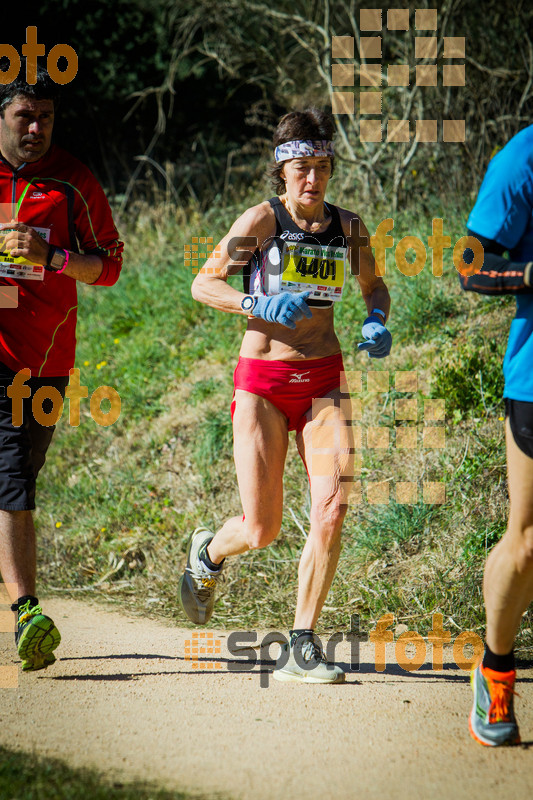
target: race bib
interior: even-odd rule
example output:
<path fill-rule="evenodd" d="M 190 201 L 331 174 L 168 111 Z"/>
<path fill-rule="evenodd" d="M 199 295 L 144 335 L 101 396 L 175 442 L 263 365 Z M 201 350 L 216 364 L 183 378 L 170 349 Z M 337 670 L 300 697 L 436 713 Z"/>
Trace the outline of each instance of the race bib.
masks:
<path fill-rule="evenodd" d="M 299 292 L 309 290 L 313 293 L 309 296 L 325 300 L 336 301 L 341 299 L 345 280 L 345 269 L 347 248 L 311 244 L 285 243 L 283 248 L 282 257 L 281 291 Z"/>
<path fill-rule="evenodd" d="M 0 249 L 0 277 L 7 277 L 19 280 L 21 279 L 32 280 L 44 280 L 44 266 L 35 264 L 22 257 L 13 258 L 8 253 Z M 47 242 L 49 242 L 50 229 L 41 228 L 35 227 L 34 230 Z M 6 229 L 0 232 L 0 248 L 3 247 L 4 235 L 10 231 Z"/>

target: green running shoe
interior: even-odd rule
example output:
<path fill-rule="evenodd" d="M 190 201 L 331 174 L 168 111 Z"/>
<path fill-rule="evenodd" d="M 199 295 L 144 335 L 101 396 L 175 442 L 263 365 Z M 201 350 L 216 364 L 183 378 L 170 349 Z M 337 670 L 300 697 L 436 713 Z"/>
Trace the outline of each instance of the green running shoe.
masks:
<path fill-rule="evenodd" d="M 206 547 L 214 536 L 213 532 L 203 527 L 199 527 L 193 533 L 189 542 L 187 553 L 187 563 L 185 571 L 179 582 L 178 597 L 183 610 L 191 621 L 198 624 L 204 624 L 208 622 L 213 612 L 216 583 L 222 573 L 222 568 L 216 573 L 209 570 L 199 557 L 200 552 Z"/>
<path fill-rule="evenodd" d="M 514 685 L 516 674 L 514 670 L 502 673 L 485 667 L 481 664 L 471 673 L 471 683 L 474 694 L 474 701 L 469 720 L 469 729 L 472 736 L 478 743 L 487 746 L 499 746 L 516 744 L 520 743 L 520 735 L 513 708 L 514 693 Z"/>
<path fill-rule="evenodd" d="M 55 662 L 55 656 L 53 652 L 58 646 L 61 640 L 60 634 L 51 618 L 43 615 L 41 605 L 36 605 L 30 608 L 30 600 L 18 609 L 18 624 L 15 639 L 19 657 L 22 659 L 22 671 L 33 671 L 46 668 Z"/>
<path fill-rule="evenodd" d="M 292 647 L 288 644 L 283 645 L 278 661 L 282 666 L 275 668 L 272 675 L 274 679 L 283 682 L 328 683 L 341 683 L 345 681 L 345 673 L 341 668 L 327 661 L 319 644 L 311 639 L 306 639 L 302 644 L 296 641 Z"/>

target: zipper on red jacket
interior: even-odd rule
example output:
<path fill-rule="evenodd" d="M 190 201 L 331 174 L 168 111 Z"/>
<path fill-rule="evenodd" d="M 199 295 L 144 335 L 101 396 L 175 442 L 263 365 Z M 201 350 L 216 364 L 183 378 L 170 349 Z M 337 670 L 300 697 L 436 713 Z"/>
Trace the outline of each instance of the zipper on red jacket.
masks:
<path fill-rule="evenodd" d="M 16 189 L 18 178 L 17 174 L 19 170 L 23 169 L 26 165 L 25 161 L 20 167 L 13 171 L 12 182 L 12 203 L 13 209 L 16 209 L 16 205 L 17 201 L 16 196 Z"/>

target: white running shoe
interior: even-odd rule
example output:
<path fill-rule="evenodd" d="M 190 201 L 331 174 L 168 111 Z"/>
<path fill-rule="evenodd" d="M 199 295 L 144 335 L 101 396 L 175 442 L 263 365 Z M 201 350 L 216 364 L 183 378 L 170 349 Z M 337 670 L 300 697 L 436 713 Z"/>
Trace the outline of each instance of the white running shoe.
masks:
<path fill-rule="evenodd" d="M 282 682 L 333 683 L 341 683 L 345 681 L 345 673 L 341 668 L 327 661 L 321 647 L 316 641 L 306 638 L 303 643 L 295 642 L 293 646 L 284 644 L 277 662 L 284 665 L 274 669 L 273 678 Z M 287 650 L 290 651 L 287 659 Z"/>

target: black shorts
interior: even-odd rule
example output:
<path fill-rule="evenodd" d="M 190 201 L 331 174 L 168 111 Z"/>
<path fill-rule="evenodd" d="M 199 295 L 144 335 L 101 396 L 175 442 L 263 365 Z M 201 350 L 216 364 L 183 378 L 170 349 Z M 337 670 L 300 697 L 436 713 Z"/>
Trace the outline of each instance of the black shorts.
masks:
<path fill-rule="evenodd" d="M 56 388 L 63 398 L 69 377 L 30 378 L 25 384 L 31 389 L 31 396 L 18 401 L 22 406 L 22 424 L 16 428 L 13 424 L 14 403 L 18 402 L 7 395 L 7 389 L 12 383 L 16 373 L 0 362 L 0 510 L 31 510 L 35 508 L 35 487 L 37 475 L 45 462 L 46 454 L 56 426 L 44 426 L 35 419 L 32 409 L 32 398 L 38 388 L 48 386 Z M 44 398 L 42 405 L 43 414 L 52 412 L 53 402 Z"/>
<path fill-rule="evenodd" d="M 521 451 L 529 457 L 533 459 L 533 402 L 518 401 L 505 398 L 505 406 L 506 414 L 509 418 L 511 431 L 515 442 Z"/>

